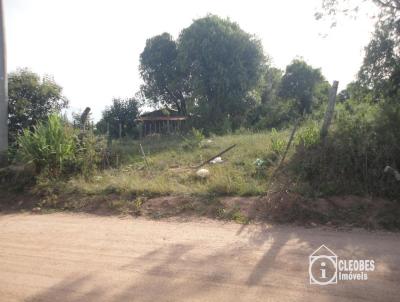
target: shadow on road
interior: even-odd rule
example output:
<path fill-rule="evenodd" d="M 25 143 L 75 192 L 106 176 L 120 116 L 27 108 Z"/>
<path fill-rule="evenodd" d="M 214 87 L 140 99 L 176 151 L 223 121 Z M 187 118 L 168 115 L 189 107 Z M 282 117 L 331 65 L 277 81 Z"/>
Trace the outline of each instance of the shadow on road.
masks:
<path fill-rule="evenodd" d="M 345 235 L 337 236 L 332 233 L 319 231 L 317 237 L 312 230 L 260 225 L 251 225 L 239 229 L 236 234 L 237 240 L 228 245 L 214 247 L 211 243 L 207 250 L 191 244 L 165 244 L 135 258 L 135 260 L 118 267 L 112 267 L 104 271 L 95 271 L 81 275 L 70 275 L 57 284 L 28 299 L 28 301 L 53 301 L 66 302 L 79 301 L 194 301 L 207 300 L 211 297 L 217 301 L 265 301 L 266 297 L 260 293 L 268 292 L 270 298 L 285 297 L 289 300 L 310 301 L 310 297 L 321 301 L 386 300 L 395 300 L 399 293 L 397 289 L 400 279 L 399 268 L 394 266 L 395 253 L 385 256 L 379 249 L 374 242 L 366 241 L 366 234 L 350 237 Z M 308 281 L 308 255 L 322 244 L 326 244 L 339 254 L 349 256 L 377 257 L 378 263 L 384 270 L 376 272 L 369 283 L 350 283 L 328 287 L 309 286 Z M 370 255 L 369 250 L 373 245 L 375 250 Z M 399 247 L 393 242 L 393 248 Z"/>

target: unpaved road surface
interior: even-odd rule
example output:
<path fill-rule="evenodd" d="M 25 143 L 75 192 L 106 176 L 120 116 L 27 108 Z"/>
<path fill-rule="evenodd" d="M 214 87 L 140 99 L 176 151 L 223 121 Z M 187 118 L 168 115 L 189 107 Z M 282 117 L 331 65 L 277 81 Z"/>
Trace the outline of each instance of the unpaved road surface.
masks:
<path fill-rule="evenodd" d="M 237 224 L 206 220 L 186 221 L 153 221 L 141 219 L 96 216 L 72 214 L 49 214 L 45 215 L 14 214 L 0 216 L 0 301 L 194 301 L 400 301 L 400 235 L 381 232 L 372 233 L 364 231 L 338 232 L 334 230 L 308 229 L 296 227 L 256 225 L 242 226 Z M 362 259 L 375 259 L 376 270 L 369 273 L 367 281 L 341 281 L 337 284 L 324 286 L 310 285 L 308 272 L 309 256 L 320 244 L 325 244 L 341 258 Z"/>

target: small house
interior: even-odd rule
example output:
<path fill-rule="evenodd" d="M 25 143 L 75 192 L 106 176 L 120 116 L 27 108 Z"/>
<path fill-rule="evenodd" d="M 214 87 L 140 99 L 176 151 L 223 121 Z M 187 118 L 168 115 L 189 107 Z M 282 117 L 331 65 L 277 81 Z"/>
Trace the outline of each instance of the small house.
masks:
<path fill-rule="evenodd" d="M 137 120 L 141 125 L 141 135 L 142 137 L 153 134 L 161 134 L 176 133 L 181 132 L 184 128 L 186 124 L 187 116 L 179 115 L 178 111 L 170 109 L 165 108 L 141 114 Z"/>

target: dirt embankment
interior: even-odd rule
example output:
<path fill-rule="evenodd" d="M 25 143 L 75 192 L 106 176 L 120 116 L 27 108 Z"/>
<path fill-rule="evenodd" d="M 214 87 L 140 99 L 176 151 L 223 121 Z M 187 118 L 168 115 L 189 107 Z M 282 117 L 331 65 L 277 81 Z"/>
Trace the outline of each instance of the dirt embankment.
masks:
<path fill-rule="evenodd" d="M 182 218 L 189 217 L 205 217 L 224 220 L 232 220 L 245 225 L 250 222 L 262 222 L 287 223 L 310 226 L 322 225 L 343 228 L 360 227 L 368 229 L 385 229 L 396 230 L 400 229 L 400 203 L 377 198 L 366 198 L 355 196 L 342 196 L 314 199 L 307 199 L 297 194 L 286 191 L 281 191 L 258 197 L 226 197 L 206 196 L 202 197 L 184 196 L 176 196 L 150 197 L 111 194 L 107 195 L 60 195 L 42 196 L 22 194 L 3 194 L 0 198 L 0 210 L 6 213 L 10 212 L 31 211 L 41 213 L 46 213 L 50 211 L 62 211 L 83 212 L 104 215 L 113 215 L 118 214 L 149 217 L 155 219 L 177 216 Z"/>

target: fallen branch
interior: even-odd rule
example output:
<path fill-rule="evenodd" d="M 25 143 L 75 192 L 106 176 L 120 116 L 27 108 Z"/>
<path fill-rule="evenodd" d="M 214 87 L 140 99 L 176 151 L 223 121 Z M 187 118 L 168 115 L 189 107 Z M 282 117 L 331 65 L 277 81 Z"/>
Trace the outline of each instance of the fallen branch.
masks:
<path fill-rule="evenodd" d="M 231 146 L 214 156 L 207 160 L 201 164 L 197 166 L 191 168 L 196 169 L 201 168 L 203 166 L 207 164 L 213 160 L 214 159 L 221 156 L 222 155 L 227 152 L 234 148 L 237 145 L 235 144 Z"/>

